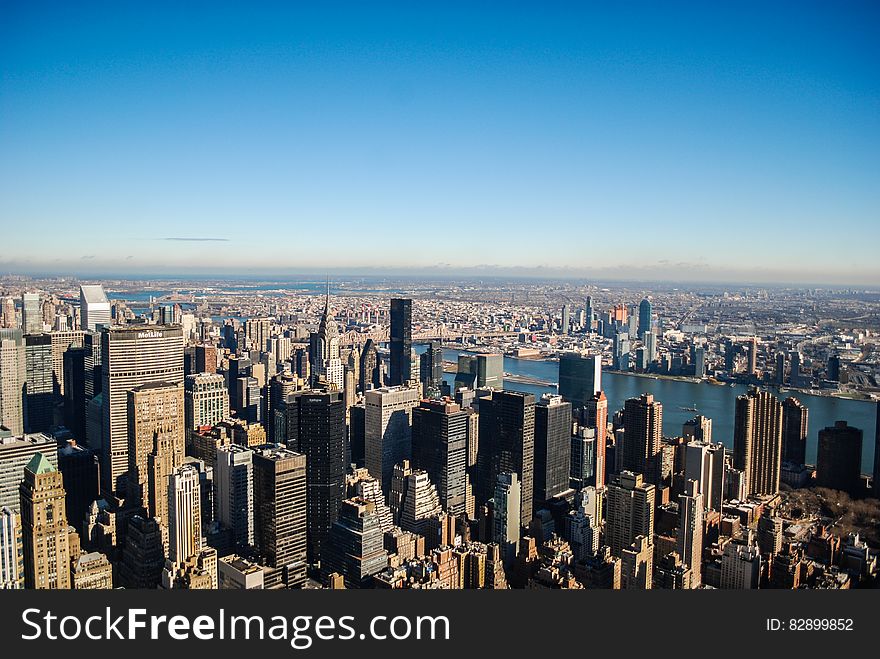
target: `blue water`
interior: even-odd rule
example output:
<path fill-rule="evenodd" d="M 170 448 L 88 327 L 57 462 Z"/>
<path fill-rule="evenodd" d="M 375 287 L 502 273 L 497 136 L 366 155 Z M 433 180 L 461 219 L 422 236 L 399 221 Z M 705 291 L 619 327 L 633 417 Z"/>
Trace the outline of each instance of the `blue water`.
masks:
<path fill-rule="evenodd" d="M 681 381 L 649 378 L 614 373 L 602 372 L 602 386 L 609 402 L 609 416 L 623 407 L 625 399 L 649 392 L 663 405 L 663 433 L 668 436 L 681 436 L 683 423 L 694 416 L 694 412 L 681 409 L 695 407 L 699 413 L 713 420 L 713 440 L 732 448 L 736 396 L 746 393 L 747 387 L 741 384 L 731 387 Z M 876 403 L 790 392 L 778 394 L 782 400 L 790 394 L 799 399 L 809 410 L 809 432 L 807 440 L 807 461 L 815 463 L 819 430 L 839 420 L 846 420 L 850 425 L 863 430 L 862 471 L 869 474 L 873 467 L 876 414 Z M 558 362 L 527 360 L 504 357 L 504 370 L 508 373 L 532 377 L 554 383 L 558 382 Z M 532 393 L 537 396 L 549 392 L 555 393 L 555 388 L 506 381 L 505 387 L 512 390 Z M 443 357 L 449 361 L 456 361 L 461 351 L 446 349 Z M 454 374 L 445 374 L 446 381 L 452 383 Z"/>

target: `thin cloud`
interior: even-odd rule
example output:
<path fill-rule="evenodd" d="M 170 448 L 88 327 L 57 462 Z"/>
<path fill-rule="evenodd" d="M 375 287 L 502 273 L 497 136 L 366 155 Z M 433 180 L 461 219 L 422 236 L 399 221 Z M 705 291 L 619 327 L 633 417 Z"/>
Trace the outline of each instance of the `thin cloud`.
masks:
<path fill-rule="evenodd" d="M 197 242 L 229 242 L 229 239 L 225 238 L 205 237 L 168 237 L 163 240 L 170 241 Z"/>

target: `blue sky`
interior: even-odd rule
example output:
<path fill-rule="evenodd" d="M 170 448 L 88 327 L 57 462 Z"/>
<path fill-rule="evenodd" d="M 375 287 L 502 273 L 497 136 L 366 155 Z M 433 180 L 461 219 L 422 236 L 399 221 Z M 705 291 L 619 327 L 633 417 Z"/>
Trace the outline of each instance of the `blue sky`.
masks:
<path fill-rule="evenodd" d="M 600 3 L 186 3 L 4 3 L 0 10 L 0 271 L 118 272 L 245 272 L 402 271 L 558 273 L 590 277 L 880 283 L 880 40 L 878 3 L 665 3 Z"/>

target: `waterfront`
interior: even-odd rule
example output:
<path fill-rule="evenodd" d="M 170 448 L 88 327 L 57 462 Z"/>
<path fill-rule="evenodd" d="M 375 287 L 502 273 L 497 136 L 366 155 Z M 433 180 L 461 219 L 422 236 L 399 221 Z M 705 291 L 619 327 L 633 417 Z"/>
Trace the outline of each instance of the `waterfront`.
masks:
<path fill-rule="evenodd" d="M 695 408 L 713 421 L 713 439 L 732 448 L 735 404 L 736 397 L 748 391 L 745 385 L 722 386 L 657 378 L 638 377 L 619 373 L 602 372 L 602 385 L 609 402 L 609 415 L 622 408 L 626 399 L 650 392 L 663 404 L 663 433 L 668 436 L 680 435 L 683 423 L 694 416 L 695 412 L 681 408 Z M 809 432 L 807 440 L 807 460 L 815 463 L 819 429 L 844 419 L 851 425 L 863 430 L 862 473 L 871 472 L 873 463 L 876 414 L 876 403 L 825 396 L 816 396 L 792 392 L 779 395 L 781 399 L 794 394 L 809 410 Z M 558 362 L 542 360 L 525 360 L 504 356 L 504 372 L 535 378 L 549 382 L 558 382 Z M 537 396 L 549 392 L 555 393 L 555 388 L 507 381 L 505 386 L 512 390 L 532 393 Z M 456 361 L 461 351 L 445 349 L 444 360 Z M 446 380 L 451 383 L 455 374 L 445 374 Z"/>

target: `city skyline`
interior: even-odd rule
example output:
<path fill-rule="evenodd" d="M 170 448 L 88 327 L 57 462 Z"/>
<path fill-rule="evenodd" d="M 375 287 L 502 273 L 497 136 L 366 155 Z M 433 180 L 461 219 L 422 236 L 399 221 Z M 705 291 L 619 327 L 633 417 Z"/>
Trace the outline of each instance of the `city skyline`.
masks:
<path fill-rule="evenodd" d="M 880 279 L 875 257 L 880 93 L 875 6 L 853 3 L 841 7 L 653 8 L 508 7 L 502 15 L 486 7 L 373 7 L 295 8 L 270 4 L 254 9 L 215 6 L 209 14 L 190 8 L 54 7 L 51 12 L 7 4 L 0 22 L 0 154 L 0 223 L 5 229 L 0 271 L 22 273 L 217 272 L 217 262 L 233 273 L 338 272 L 504 276 L 875 285 Z M 828 252 L 828 226 L 847 255 L 838 259 Z M 329 249 L 315 227 L 330 228 L 335 239 Z M 430 235 L 433 252 L 417 251 Z"/>

